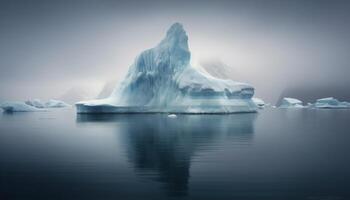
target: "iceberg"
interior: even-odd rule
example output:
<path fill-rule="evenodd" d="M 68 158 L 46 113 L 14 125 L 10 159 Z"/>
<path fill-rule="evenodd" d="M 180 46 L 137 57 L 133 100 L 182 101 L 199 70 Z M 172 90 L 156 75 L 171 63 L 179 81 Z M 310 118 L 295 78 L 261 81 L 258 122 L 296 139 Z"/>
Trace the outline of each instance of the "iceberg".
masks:
<path fill-rule="evenodd" d="M 130 67 L 125 79 L 114 90 L 108 98 L 87 101 L 83 101 L 76 103 L 77 113 L 155 113 L 159 112 L 164 113 L 226 113 L 249 112 L 256 112 L 257 107 L 251 98 L 254 94 L 254 88 L 247 84 L 213 77 L 203 69 L 190 65 L 191 54 L 188 47 L 188 36 L 180 23 L 174 23 L 167 32 L 165 38 L 155 47 L 144 51 L 138 56 Z"/>
<path fill-rule="evenodd" d="M 302 101 L 299 100 L 294 98 L 283 98 L 282 101 L 281 106 L 280 104 L 279 108 L 303 108 L 304 106 L 302 105 Z"/>
<path fill-rule="evenodd" d="M 26 104 L 26 103 L 19 101 L 9 101 L 1 103 L 0 107 L 6 112 L 28 112 L 43 111 L 43 109 L 39 109 L 33 106 L 29 105 Z"/>
<path fill-rule="evenodd" d="M 7 101 L 0 104 L 0 108 L 1 108 L 6 112 L 27 112 L 44 111 L 48 111 L 44 108 L 60 108 L 72 106 L 62 101 L 52 99 L 44 103 L 39 99 L 36 99 L 32 100 L 28 100 L 24 102 L 20 101 Z"/>
<path fill-rule="evenodd" d="M 326 108 L 330 109 L 343 108 L 350 108 L 350 104 L 347 102 L 341 102 L 336 99 L 332 97 L 328 97 L 326 98 L 318 99 L 314 104 L 310 104 L 310 107 L 313 108 L 322 108 L 326 109 Z"/>

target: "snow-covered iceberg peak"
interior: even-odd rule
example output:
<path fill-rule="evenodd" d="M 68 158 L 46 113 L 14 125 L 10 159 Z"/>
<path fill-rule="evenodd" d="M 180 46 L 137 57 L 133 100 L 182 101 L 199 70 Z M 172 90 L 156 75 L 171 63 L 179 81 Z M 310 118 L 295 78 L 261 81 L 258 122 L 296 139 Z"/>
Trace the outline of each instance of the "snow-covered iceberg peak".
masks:
<path fill-rule="evenodd" d="M 170 56 L 171 56 L 173 61 L 177 61 L 182 63 L 178 63 L 183 66 L 187 66 L 189 64 L 190 60 L 190 53 L 188 45 L 188 37 L 183 27 L 180 23 L 176 23 L 171 26 L 167 32 L 166 36 L 161 42 L 158 46 L 158 48 L 165 50 L 167 49 L 171 52 Z"/>
<path fill-rule="evenodd" d="M 191 54 L 188 45 L 188 37 L 183 27 L 180 23 L 175 23 L 169 29 L 164 39 L 155 47 L 144 51 L 138 56 L 130 67 L 125 79 L 113 92 L 108 99 L 79 102 L 76 105 L 79 113 L 102 112 L 142 112 L 207 113 L 256 112 L 256 106 L 251 99 L 254 93 L 254 88 L 246 84 L 232 81 L 215 78 L 205 73 L 199 71 L 190 65 Z"/>
<path fill-rule="evenodd" d="M 182 25 L 178 23 L 174 23 L 167 32 L 166 37 L 160 42 L 158 46 L 143 52 L 137 57 L 134 63 L 130 68 L 126 78 L 121 85 L 111 96 L 118 105 L 136 106 L 153 105 L 159 105 L 157 106 L 165 105 L 169 102 L 169 98 L 174 98 L 174 93 L 168 93 L 176 88 L 176 83 L 174 80 L 183 70 L 189 66 L 190 58 L 190 52 L 188 48 L 188 37 Z"/>

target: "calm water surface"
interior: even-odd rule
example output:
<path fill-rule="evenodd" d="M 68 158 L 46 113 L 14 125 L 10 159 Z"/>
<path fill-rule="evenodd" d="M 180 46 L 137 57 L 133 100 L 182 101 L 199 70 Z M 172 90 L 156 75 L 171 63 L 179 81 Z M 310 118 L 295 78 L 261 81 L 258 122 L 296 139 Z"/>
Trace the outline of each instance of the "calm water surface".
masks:
<path fill-rule="evenodd" d="M 266 109 L 257 114 L 211 115 L 179 115 L 174 119 L 162 114 L 132 115 L 76 115 L 74 109 L 35 113 L 0 114 L 0 199 L 68 200 L 151 199 L 223 199 L 282 200 L 297 199 L 313 200 L 350 199 L 350 110 L 294 110 Z"/>

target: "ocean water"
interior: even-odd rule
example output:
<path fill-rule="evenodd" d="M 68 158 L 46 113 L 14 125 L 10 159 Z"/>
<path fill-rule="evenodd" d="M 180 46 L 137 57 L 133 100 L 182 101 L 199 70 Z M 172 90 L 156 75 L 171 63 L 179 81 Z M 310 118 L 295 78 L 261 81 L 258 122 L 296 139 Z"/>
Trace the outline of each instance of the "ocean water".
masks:
<path fill-rule="evenodd" d="M 258 113 L 221 115 L 179 115 L 175 118 L 170 118 L 163 114 L 101 115 L 77 115 L 74 109 L 62 109 L 49 112 L 0 114 L 0 200 L 22 199 L 29 200 L 84 200 L 177 199 L 282 200 L 317 200 L 350 199 L 350 110 L 265 109 Z"/>

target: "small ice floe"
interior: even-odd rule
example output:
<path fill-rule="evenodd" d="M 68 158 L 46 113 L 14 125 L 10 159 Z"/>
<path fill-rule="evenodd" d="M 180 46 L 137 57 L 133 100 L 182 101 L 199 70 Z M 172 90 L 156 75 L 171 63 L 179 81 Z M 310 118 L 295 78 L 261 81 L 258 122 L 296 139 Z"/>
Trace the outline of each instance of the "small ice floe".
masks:
<path fill-rule="evenodd" d="M 332 97 L 328 97 L 326 98 L 319 99 L 313 104 L 309 104 L 310 109 L 311 108 L 328 109 L 350 108 L 350 104 L 347 102 L 341 102 L 336 99 Z"/>
<path fill-rule="evenodd" d="M 70 105 L 64 102 L 59 100 L 55 100 L 51 99 L 45 103 L 43 102 L 39 99 L 35 99 L 33 100 L 28 100 L 24 102 L 22 101 L 8 101 L 1 103 L 0 104 L 0 108 L 1 108 L 6 112 L 30 112 L 45 111 L 49 111 L 46 109 L 53 108 L 59 108 L 70 107 Z"/>
<path fill-rule="evenodd" d="M 302 101 L 299 100 L 294 98 L 283 98 L 282 101 L 281 106 L 280 104 L 279 108 L 303 108 L 304 106 L 302 105 Z"/>
<path fill-rule="evenodd" d="M 177 115 L 175 114 L 169 114 L 168 117 L 171 118 L 177 118 Z"/>

